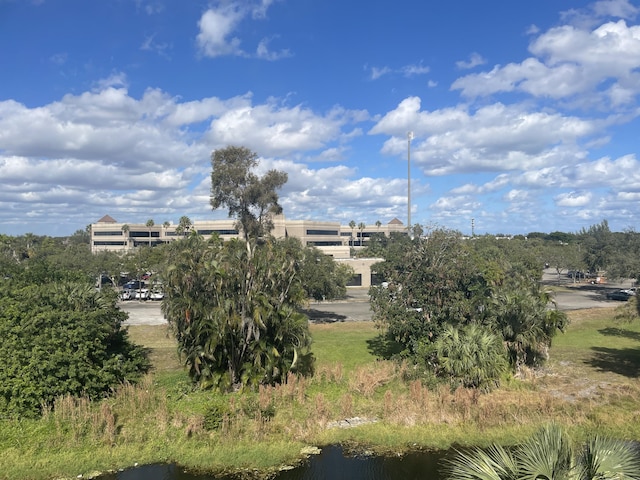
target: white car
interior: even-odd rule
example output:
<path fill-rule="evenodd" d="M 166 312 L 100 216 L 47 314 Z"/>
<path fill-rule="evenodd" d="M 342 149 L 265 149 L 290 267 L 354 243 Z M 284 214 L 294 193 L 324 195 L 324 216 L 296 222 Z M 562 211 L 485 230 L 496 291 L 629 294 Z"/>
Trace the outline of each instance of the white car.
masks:
<path fill-rule="evenodd" d="M 150 296 L 150 293 L 148 289 L 141 289 L 139 290 L 135 290 L 134 293 L 134 298 L 138 300 L 148 300 Z"/>
<path fill-rule="evenodd" d="M 164 296 L 164 293 L 161 291 L 152 291 L 151 293 L 150 291 L 149 299 L 158 301 L 159 300 L 163 300 Z"/>
<path fill-rule="evenodd" d="M 134 293 L 132 290 L 126 289 L 122 291 L 120 295 L 121 300 L 130 300 L 134 298 Z"/>

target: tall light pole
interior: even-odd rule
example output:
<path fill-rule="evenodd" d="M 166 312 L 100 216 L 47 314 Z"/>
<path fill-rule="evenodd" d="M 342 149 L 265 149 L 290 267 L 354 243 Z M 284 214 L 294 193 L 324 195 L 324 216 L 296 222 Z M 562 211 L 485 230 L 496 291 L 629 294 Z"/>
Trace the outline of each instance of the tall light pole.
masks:
<path fill-rule="evenodd" d="M 407 151 L 408 173 L 407 177 L 408 181 L 408 190 L 407 194 L 408 202 L 407 210 L 408 234 L 411 238 L 411 177 L 410 158 L 411 142 L 414 137 L 412 130 L 407 133 Z"/>

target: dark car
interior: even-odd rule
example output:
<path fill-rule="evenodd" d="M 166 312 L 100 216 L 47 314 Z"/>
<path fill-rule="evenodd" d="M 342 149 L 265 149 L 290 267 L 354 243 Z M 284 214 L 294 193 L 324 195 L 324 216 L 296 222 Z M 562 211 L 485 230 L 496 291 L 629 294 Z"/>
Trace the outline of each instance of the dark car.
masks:
<path fill-rule="evenodd" d="M 630 297 L 634 294 L 627 290 L 616 290 L 618 291 L 609 292 L 607 293 L 606 298 L 610 300 L 627 301 L 628 301 Z"/>
<path fill-rule="evenodd" d="M 145 282 L 137 280 L 133 280 L 128 282 L 123 286 L 124 291 L 125 290 L 135 290 L 140 289 L 145 287 Z"/>

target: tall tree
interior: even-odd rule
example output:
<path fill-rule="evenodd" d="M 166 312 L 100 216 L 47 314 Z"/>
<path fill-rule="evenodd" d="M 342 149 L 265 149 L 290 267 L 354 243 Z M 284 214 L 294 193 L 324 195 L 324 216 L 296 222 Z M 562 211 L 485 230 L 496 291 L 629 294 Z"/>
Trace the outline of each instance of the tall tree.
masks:
<path fill-rule="evenodd" d="M 149 246 L 151 246 L 151 241 L 152 237 L 151 230 L 155 223 L 153 219 L 148 219 L 146 223 L 147 229 L 148 227 L 149 241 Z"/>
<path fill-rule="evenodd" d="M 235 217 L 245 240 L 223 241 L 216 235 L 206 244 L 200 235 L 195 235 L 171 245 L 169 266 L 164 273 L 165 287 L 164 313 L 172 326 L 193 380 L 204 387 L 211 386 L 223 389 L 234 389 L 283 381 L 290 370 L 299 369 L 301 362 L 307 368 L 311 363 L 299 359 L 311 359 L 308 350 L 310 339 L 306 317 L 298 311 L 305 297 L 298 273 L 302 260 L 302 249 L 290 249 L 290 244 L 267 237 L 273 226 L 271 215 L 282 212 L 276 191 L 288 180 L 286 173 L 272 170 L 260 178 L 253 171 L 257 166 L 257 155 L 244 147 L 228 147 L 212 154 L 212 173 L 211 206 L 215 209 L 226 205 L 230 217 Z"/>
<path fill-rule="evenodd" d="M 352 229 L 351 242 L 351 246 L 355 245 L 354 244 L 355 230 L 356 226 L 356 222 L 353 220 L 352 219 L 349 223 L 350 228 Z"/>
<path fill-rule="evenodd" d="M 242 231 L 243 237 L 249 247 L 251 242 L 270 233 L 273 228 L 272 216 L 282 212 L 282 208 L 278 202 L 277 190 L 281 188 L 286 182 L 288 177 L 286 172 L 270 169 L 262 178 L 255 174 L 255 170 L 258 165 L 258 159 L 257 154 L 244 147 L 230 146 L 223 149 L 216 150 L 212 155 L 211 194 L 210 203 L 214 210 L 226 206 L 230 218 L 236 218 L 238 229 Z"/>
<path fill-rule="evenodd" d="M 179 220 L 179 224 L 176 228 L 176 233 L 184 236 L 188 235 L 193 225 L 191 219 L 187 216 L 181 216 Z"/>
<path fill-rule="evenodd" d="M 310 338 L 307 319 L 297 310 L 306 296 L 295 273 L 301 262 L 301 250 L 293 251 L 287 243 L 270 239 L 255 250 L 252 260 L 248 262 L 248 254 L 241 240 L 225 242 L 215 235 L 207 243 L 197 234 L 169 245 L 169 266 L 163 274 L 165 293 L 162 309 L 176 336 L 180 351 L 193 381 L 203 387 L 215 387 L 225 390 L 282 382 L 290 370 L 303 371 L 308 367 Z"/>
<path fill-rule="evenodd" d="M 360 230 L 360 246 L 364 245 L 363 244 L 363 233 L 366 226 L 364 222 L 360 222 L 358 225 L 358 229 Z"/>
<path fill-rule="evenodd" d="M 123 234 L 125 237 L 125 246 L 127 246 L 128 248 L 129 242 L 129 237 L 130 227 L 128 224 L 124 224 L 121 229 L 122 229 Z"/>

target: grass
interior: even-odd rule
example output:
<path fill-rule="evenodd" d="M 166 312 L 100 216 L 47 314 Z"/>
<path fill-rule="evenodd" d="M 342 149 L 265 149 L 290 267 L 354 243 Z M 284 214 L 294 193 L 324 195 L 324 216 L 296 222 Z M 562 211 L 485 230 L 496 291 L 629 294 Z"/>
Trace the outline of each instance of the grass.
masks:
<path fill-rule="evenodd" d="M 413 378 L 411 368 L 375 358 L 371 351 L 378 333 L 370 321 L 312 325 L 317 368 L 315 377 L 308 379 L 291 376 L 286 384 L 241 394 L 222 395 L 193 390 L 177 356 L 176 347 L 165 326 L 131 326 L 128 331 L 133 340 L 148 347 L 156 370 L 137 386 L 124 385 L 109 398 L 100 402 L 64 397 L 39 420 L 5 421 L 0 422 L 0 478 L 26 479 L 70 478 L 82 474 L 85 478 L 95 472 L 154 462 L 176 462 L 191 468 L 215 471 L 242 469 L 270 470 L 297 460 L 303 447 L 339 443 L 364 446 L 377 452 L 392 452 L 415 448 L 446 448 L 454 444 L 465 445 L 510 444 L 520 441 L 550 419 L 565 425 L 577 438 L 596 432 L 629 439 L 640 440 L 640 325 L 615 323 L 613 308 L 571 312 L 568 332 L 555 338 L 550 359 L 544 370 L 525 372 L 521 378 L 509 380 L 499 389 L 487 394 L 465 389 L 429 388 Z M 355 417 L 365 419 L 365 424 L 356 428 L 336 428 L 334 422 Z"/>

